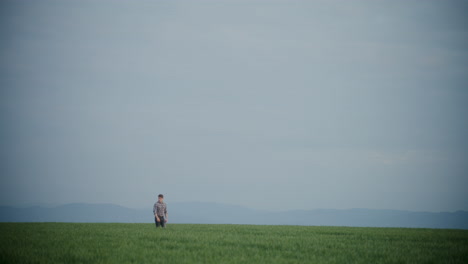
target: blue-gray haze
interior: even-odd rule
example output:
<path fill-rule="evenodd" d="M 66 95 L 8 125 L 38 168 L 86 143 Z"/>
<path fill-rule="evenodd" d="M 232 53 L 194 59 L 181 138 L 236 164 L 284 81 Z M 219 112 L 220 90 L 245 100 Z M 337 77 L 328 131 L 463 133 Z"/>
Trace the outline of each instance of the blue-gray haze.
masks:
<path fill-rule="evenodd" d="M 158 193 L 165 193 L 167 202 L 197 201 L 225 203 L 270 210 L 329 208 L 360 208 L 438 211 L 468 210 L 468 110 L 468 1 L 181 1 L 22 1 L 0 2 L 0 159 L 0 205 L 62 204 L 76 202 L 117 204 L 135 208 L 151 208 Z"/>

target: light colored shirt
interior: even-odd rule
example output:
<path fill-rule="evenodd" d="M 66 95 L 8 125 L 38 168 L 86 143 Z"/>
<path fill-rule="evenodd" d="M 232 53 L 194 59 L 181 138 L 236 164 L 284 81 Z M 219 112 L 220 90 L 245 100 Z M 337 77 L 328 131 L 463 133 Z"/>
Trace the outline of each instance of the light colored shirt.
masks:
<path fill-rule="evenodd" d="M 155 203 L 153 207 L 153 213 L 157 215 L 158 216 L 165 216 L 167 213 L 167 207 L 166 203 L 162 202 L 161 204 L 159 201 Z"/>

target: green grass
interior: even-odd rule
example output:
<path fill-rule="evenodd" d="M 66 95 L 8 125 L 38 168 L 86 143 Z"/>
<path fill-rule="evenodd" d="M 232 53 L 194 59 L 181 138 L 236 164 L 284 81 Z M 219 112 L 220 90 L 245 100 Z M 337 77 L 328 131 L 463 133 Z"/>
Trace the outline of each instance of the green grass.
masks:
<path fill-rule="evenodd" d="M 166 229 L 156 229 L 153 224 L 83 223 L 0 223 L 0 263 L 468 263 L 468 230 L 385 228 L 373 228 L 282 226 L 170 224 Z"/>

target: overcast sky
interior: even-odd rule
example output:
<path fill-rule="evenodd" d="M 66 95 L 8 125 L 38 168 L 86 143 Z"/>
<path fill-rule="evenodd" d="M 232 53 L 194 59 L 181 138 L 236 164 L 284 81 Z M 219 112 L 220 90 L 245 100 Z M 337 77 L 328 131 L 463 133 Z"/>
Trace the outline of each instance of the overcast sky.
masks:
<path fill-rule="evenodd" d="M 159 193 L 166 194 L 166 203 L 196 201 L 225 203 L 270 210 L 329 208 L 363 208 L 438 211 L 468 210 L 468 44 L 467 1 L 273 1 L 2 1 L 0 5 L 0 145 L 1 170 L 0 205 L 61 204 L 74 202 L 112 203 L 135 208 L 151 208 Z"/>

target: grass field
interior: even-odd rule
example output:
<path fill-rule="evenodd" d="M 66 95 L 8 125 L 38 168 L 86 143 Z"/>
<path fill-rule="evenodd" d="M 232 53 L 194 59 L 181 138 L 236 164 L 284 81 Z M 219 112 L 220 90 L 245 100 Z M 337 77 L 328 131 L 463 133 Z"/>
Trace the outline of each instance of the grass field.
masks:
<path fill-rule="evenodd" d="M 340 227 L 284 226 L 173 224 L 164 229 L 155 229 L 154 224 L 84 223 L 0 223 L 0 263 L 468 263 L 468 230 L 417 229 L 397 228 L 362 228 Z"/>

